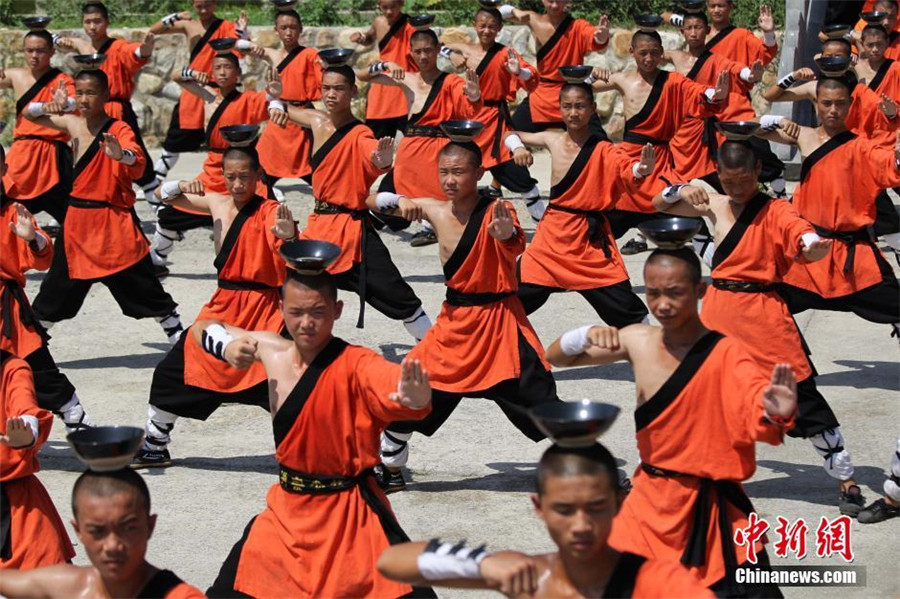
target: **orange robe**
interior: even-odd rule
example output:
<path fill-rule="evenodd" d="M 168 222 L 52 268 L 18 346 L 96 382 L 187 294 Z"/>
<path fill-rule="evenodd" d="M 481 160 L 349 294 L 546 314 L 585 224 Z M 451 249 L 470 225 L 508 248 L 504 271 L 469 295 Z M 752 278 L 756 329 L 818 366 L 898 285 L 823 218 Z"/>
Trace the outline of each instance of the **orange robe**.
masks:
<path fill-rule="evenodd" d="M 131 182 L 143 173 L 145 166 L 145 156 L 136 142 L 133 130 L 123 121 L 109 119 L 75 165 L 72 193 L 63 232 L 65 250 L 70 278 L 85 280 L 98 279 L 121 271 L 133 265 L 149 253 L 149 245 L 141 229 L 134 210 L 135 196 Z M 123 150 L 134 152 L 136 161 L 130 166 L 107 157 L 99 146 L 104 133 L 115 134 Z"/>
<path fill-rule="evenodd" d="M 401 367 L 385 360 L 373 351 L 333 338 L 314 359 L 273 419 L 277 459 L 281 467 L 281 482 L 289 488 L 301 474 L 321 480 L 341 478 L 345 488 L 308 493 L 291 491 L 276 483 L 267 494 L 267 509 L 255 518 L 245 533 L 234 580 L 234 589 L 260 599 L 291 597 L 300 599 L 324 597 L 334 598 L 399 597 L 411 592 L 411 586 L 387 580 L 374 567 L 382 551 L 391 544 L 408 541 L 370 470 L 379 462 L 379 435 L 391 421 L 423 418 L 430 410 L 411 410 L 387 399 L 396 390 Z"/>
<path fill-rule="evenodd" d="M 900 102 L 900 63 L 892 59 L 886 59 L 880 66 L 873 78 L 867 84 L 868 88 L 880 95 L 885 94 L 896 102 Z"/>
<path fill-rule="evenodd" d="M 740 72 L 746 66 L 735 62 L 719 54 L 713 54 L 707 50 L 699 56 L 691 69 L 685 76 L 691 80 L 709 87 L 715 87 L 720 72 L 727 71 L 730 75 L 731 90 L 727 104 L 716 115 L 703 118 L 698 115 L 687 116 L 669 144 L 679 181 L 688 181 L 705 176 L 716 171 L 716 153 L 719 146 L 726 139 L 715 127 L 715 121 L 729 121 L 756 120 L 756 114 L 751 105 L 749 95 L 750 86 L 740 78 Z"/>
<path fill-rule="evenodd" d="M 537 354 L 548 372 L 550 368 L 544 357 L 543 347 L 527 319 L 523 306 L 517 296 L 516 259 L 525 248 L 525 238 L 511 204 L 506 203 L 514 220 L 516 234 L 505 242 L 491 237 L 487 229 L 492 218 L 493 202 L 489 197 L 482 197 L 469 219 L 459 243 L 443 268 L 447 289 L 447 297 L 435 322 L 424 338 L 409 352 L 409 357 L 421 360 L 424 369 L 428 371 L 431 387 L 443 391 L 468 394 L 488 389 L 501 381 L 519 378 L 521 373 L 518 340 L 520 333 Z"/>
<path fill-rule="evenodd" d="M 752 477 L 756 467 L 755 442 L 764 442 L 776 445 L 782 442 L 784 430 L 765 419 L 761 396 L 770 380 L 740 342 L 711 330 L 693 346 L 679 366 L 659 390 L 635 411 L 636 434 L 641 464 L 635 471 L 632 489 L 615 520 L 609 542 L 614 548 L 661 560 L 680 561 L 707 587 L 726 577 L 726 561 L 737 557 L 732 567 L 746 561 L 746 548 L 733 546 L 733 531 L 747 526 L 747 513 L 753 510 L 740 482 Z M 724 528 L 718 518 L 723 505 L 727 515 Z M 755 552 L 762 550 L 762 543 L 756 543 Z M 659 469 L 656 474 L 649 474 L 647 469 Z"/>
<path fill-rule="evenodd" d="M 214 262 L 217 271 L 218 287 L 210 299 L 201 309 L 196 320 L 214 319 L 246 330 L 263 330 L 279 333 L 285 327 L 280 307 L 280 289 L 284 282 L 286 265 L 278 252 L 283 242 L 272 233 L 270 228 L 274 222 L 278 202 L 257 196 L 242 207 L 223 239 L 222 246 Z M 188 335 L 185 344 L 184 384 L 225 393 L 234 393 L 250 388 L 265 380 L 265 370 L 260 362 L 255 362 L 250 368 L 243 370 L 235 369 L 205 352 L 192 335 Z"/>
<path fill-rule="evenodd" d="M 565 82 L 558 71 L 559 67 L 571 65 L 581 65 L 587 53 L 603 50 L 607 45 L 597 45 L 593 38 L 596 26 L 585 20 L 566 15 L 557 27 L 554 33 L 536 53 L 538 84 L 536 88 L 529 96 L 532 122 L 537 123 L 561 123 L 562 119 L 559 106 L 559 92 Z"/>
<path fill-rule="evenodd" d="M 812 226 L 799 216 L 794 206 L 785 200 L 773 199 L 761 193 L 747 204 L 726 236 L 718 241 L 712 261 L 713 286 L 709 287 L 703 300 L 701 317 L 706 326 L 743 342 L 747 350 L 764 371 L 770 372 L 779 362 L 791 365 L 799 382 L 813 376 L 813 370 L 804 348 L 804 342 L 786 304 L 774 288 L 801 253 L 800 235 L 813 232 Z M 729 290 L 720 288 L 722 281 L 741 282 L 746 290 Z"/>
<path fill-rule="evenodd" d="M 794 263 L 784 277 L 784 282 L 827 298 L 846 296 L 881 283 L 885 279 L 878 263 L 885 264 L 885 258 L 868 233 L 876 218 L 875 198 L 881 190 L 900 186 L 900 173 L 895 163 L 893 147 L 878 140 L 865 139 L 846 131 L 832 138 L 803 160 L 799 185 L 794 192 L 793 203 L 800 215 L 812 223 L 821 236 L 837 237 L 827 257 L 811 264 Z"/>
<path fill-rule="evenodd" d="M 778 51 L 778 45 L 768 46 L 750 30 L 729 25 L 707 41 L 707 49 L 714 54 L 720 54 L 741 65 L 751 65 L 758 60 L 767 65 L 773 60 Z"/>
<path fill-rule="evenodd" d="M 666 599 L 672 597 L 679 597 L 695 599 L 711 599 L 716 596 L 709 589 L 705 588 L 682 565 L 670 561 L 649 559 L 642 556 L 627 552 L 621 554 L 610 576 L 603 592 L 603 597 L 626 597 L 638 599 Z"/>
<path fill-rule="evenodd" d="M 548 210 L 538 225 L 534 238 L 525 250 L 520 260 L 521 282 L 569 290 L 582 290 L 608 286 L 628 280 L 628 273 L 607 221 L 603 213 L 615 207 L 615 200 L 626 188 L 626 182 L 635 179 L 632 172 L 633 160 L 613 144 L 593 135 L 585 143 L 564 177 L 551 188 Z"/>
<path fill-rule="evenodd" d="M 50 266 L 53 253 L 53 246 L 49 235 L 37 227 L 36 222 L 32 219 L 38 235 L 43 236 L 47 243 L 41 252 L 35 253 L 27 243 L 10 230 L 9 223 L 16 223 L 16 210 L 12 203 L 3 198 L 0 202 L 0 349 L 22 358 L 26 357 L 43 345 L 45 332 L 36 319 L 24 289 L 26 282 L 25 273 L 30 270 L 47 270 Z"/>
<path fill-rule="evenodd" d="M 53 421 L 51 412 L 38 408 L 31 368 L 22 360 L 3 352 L 0 358 L 0 426 L 5 434 L 7 419 L 27 415 L 37 418 L 39 435 L 32 447 L 16 449 L 0 443 L 0 545 L 6 550 L 0 554 L 0 569 L 27 570 L 71 561 L 75 554 L 64 525 L 48 493 L 35 475 L 40 469 L 38 454 L 41 447 L 48 438 Z"/>
<path fill-rule="evenodd" d="M 416 29 L 408 23 L 409 16 L 402 13 L 378 44 L 379 61 L 394 62 L 407 72 L 417 72 L 418 69 L 410 54 L 410 39 Z M 402 89 L 398 87 L 370 84 L 368 90 L 366 101 L 366 119 L 385 119 L 405 117 L 408 113 L 407 100 Z"/>
<path fill-rule="evenodd" d="M 898 119 L 888 120 L 879 107 L 881 100 L 881 94 L 874 91 L 866 85 L 858 84 L 853 87 L 851 95 L 851 102 L 845 122 L 848 129 L 860 136 L 872 139 L 878 139 L 883 143 L 893 144 L 896 138 L 896 132 L 898 124 Z"/>
<path fill-rule="evenodd" d="M 339 245 L 342 253 L 328 271 L 333 274 L 343 273 L 363 261 L 362 244 L 362 232 L 369 220 L 366 202 L 371 186 L 383 171 L 373 164 L 370 157 L 378 145 L 370 129 L 358 121 L 354 120 L 334 132 L 311 158 L 313 194 L 316 200 L 338 207 L 339 211 L 334 213 L 310 213 L 307 224 L 299 238 L 325 241 Z"/>
<path fill-rule="evenodd" d="M 205 599 L 206 595 L 196 588 L 182 581 L 179 577 L 169 570 L 160 570 L 146 583 L 137 596 L 140 597 L 160 597 L 164 599 Z"/>
<path fill-rule="evenodd" d="M 212 77 L 212 62 L 216 52 L 207 44 L 210 40 L 226 38 L 237 38 L 238 36 L 233 22 L 217 18 L 206 30 L 204 34 L 191 49 L 188 67 L 196 71 L 205 73 Z M 178 111 L 178 124 L 181 129 L 192 129 L 196 130 L 204 128 L 204 107 L 202 98 L 188 92 L 183 92 L 174 109 Z"/>
<path fill-rule="evenodd" d="M 482 165 L 486 170 L 512 159 L 512 154 L 502 142 L 506 132 L 512 129 L 509 101 L 515 99 L 516 91 L 520 86 L 531 92 L 538 86 L 537 70 L 516 53 L 520 68 L 532 71 L 532 76 L 527 82 L 510 74 L 505 65 L 508 59 L 508 47 L 495 42 L 488 50 L 475 70 L 479 78 L 483 106 L 473 118 L 486 126 L 474 140 L 481 150 L 483 158 Z"/>
<path fill-rule="evenodd" d="M 22 203 L 35 198 L 49 191 L 61 181 L 68 186 L 71 178 L 71 151 L 68 146 L 71 137 L 66 133 L 37 124 L 25 118 L 22 114 L 30 102 L 50 102 L 60 80 L 65 81 L 70 98 L 74 96 L 74 83 L 71 77 L 52 67 L 23 95 L 16 101 L 16 118 L 13 133 L 13 142 L 6 156 L 7 171 L 2 180 L 6 195 Z"/>
<path fill-rule="evenodd" d="M 481 100 L 473 104 L 464 93 L 465 81 L 462 77 L 442 72 L 433 83 L 432 88 L 421 110 L 409 117 L 406 133 L 398 146 L 394 162 L 393 177 L 396 193 L 410 197 L 429 197 L 446 200 L 438 179 L 438 154 L 449 141 L 438 126 L 446 120 L 462 120 L 474 118 L 483 105 Z"/>
<path fill-rule="evenodd" d="M 874 10 L 874 6 L 875 0 L 865 0 L 864 4 L 860 10 L 860 13 L 869 12 Z M 867 25 L 866 21 L 860 19 L 857 24 L 855 28 L 860 31 Z M 900 20 L 898 20 L 894 27 L 893 31 L 900 32 Z"/>
<path fill-rule="evenodd" d="M 290 121 L 284 128 L 268 124 L 264 130 L 257 145 L 262 167 L 269 176 L 277 178 L 297 178 L 309 176 L 311 169 L 309 161 L 313 142 L 311 132 Z M 299 46 L 286 55 L 276 68 L 281 78 L 283 89 L 281 100 L 286 104 L 301 107 L 312 108 L 312 101 L 321 99 L 321 84 L 322 72 L 316 49 Z"/>
<path fill-rule="evenodd" d="M 111 38 L 96 52 L 106 54 L 107 58 L 99 68 L 107 75 L 109 83 L 109 99 L 106 105 L 106 113 L 113 118 L 127 120 L 125 116 L 127 112 L 133 113 L 131 101 L 135 86 L 134 77 L 149 61 L 149 57 L 145 59 L 136 56 L 135 51 L 142 45 L 138 42 L 130 43 L 120 39 Z"/>
<path fill-rule="evenodd" d="M 679 177 L 674 165 L 670 144 L 682 123 L 690 116 L 704 118 L 718 112 L 723 107 L 708 103 L 704 95 L 708 87 L 694 82 L 679 73 L 660 70 L 654 82 L 651 91 L 642 109 L 626 121 L 623 142 L 618 146 L 635 161 L 639 161 L 644 145 L 649 142 L 655 146 L 656 163 L 653 171 L 638 189 L 622 193 L 615 208 L 626 211 L 648 213 L 656 212 L 651 199 L 670 183 L 675 183 Z"/>

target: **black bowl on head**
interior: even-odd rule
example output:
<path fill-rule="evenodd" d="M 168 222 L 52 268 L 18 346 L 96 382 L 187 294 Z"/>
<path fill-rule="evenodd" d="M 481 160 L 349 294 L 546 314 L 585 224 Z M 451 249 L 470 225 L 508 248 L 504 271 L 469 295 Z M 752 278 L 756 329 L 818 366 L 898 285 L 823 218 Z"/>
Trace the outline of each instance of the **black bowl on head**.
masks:
<path fill-rule="evenodd" d="M 134 456 L 140 448 L 144 435 L 143 429 L 130 426 L 103 426 L 83 429 L 67 435 L 67 440 L 78 458 L 91 470 L 102 472 L 118 470 L 128 467 Z"/>
<path fill-rule="evenodd" d="M 702 226 L 702 220 L 698 218 L 672 217 L 644 222 L 638 226 L 639 230 L 650 240 L 654 242 L 660 249 L 678 249 L 691 242 Z"/>
<path fill-rule="evenodd" d="M 869 24 L 881 24 L 884 18 L 888 16 L 888 13 L 883 11 L 868 11 L 860 13 L 860 18 L 865 21 Z"/>
<path fill-rule="evenodd" d="M 318 55 L 328 66 L 342 66 L 346 65 L 353 53 L 353 49 L 333 48 L 319 50 Z"/>
<path fill-rule="evenodd" d="M 538 428 L 556 444 L 562 447 L 588 447 L 595 443 L 599 437 L 607 431 L 616 419 L 620 411 L 619 407 L 605 403 L 596 403 L 585 399 L 577 402 L 556 402 L 542 404 L 529 410 L 529 416 Z"/>
<path fill-rule="evenodd" d="M 85 69 L 96 69 L 100 67 L 106 59 L 106 54 L 96 53 L 91 54 L 72 55 L 72 59 L 76 64 Z"/>
<path fill-rule="evenodd" d="M 827 77 L 841 77 L 850 68 L 851 62 L 849 58 L 838 56 L 820 57 L 814 60 L 820 71 Z"/>
<path fill-rule="evenodd" d="M 852 28 L 850 25 L 838 23 L 824 26 L 821 31 L 828 39 L 839 39 L 849 34 Z"/>
<path fill-rule="evenodd" d="M 218 39 L 210 40 L 208 43 L 211 48 L 218 54 L 231 52 L 235 47 L 237 42 L 237 38 L 220 38 Z"/>
<path fill-rule="evenodd" d="M 332 243 L 321 241 L 304 239 L 292 241 L 283 244 L 280 250 L 281 255 L 289 265 L 301 274 L 314 275 L 320 274 L 336 261 L 340 254 L 340 247 Z"/>
<path fill-rule="evenodd" d="M 257 137 L 260 129 L 259 125 L 243 124 L 220 127 L 219 130 L 223 138 L 233 147 L 242 147 L 249 146 Z"/>
<path fill-rule="evenodd" d="M 560 67 L 558 70 L 561 76 L 569 83 L 584 83 L 586 79 L 590 76 L 593 70 L 593 67 L 586 65 L 571 65 Z"/>
<path fill-rule="evenodd" d="M 408 22 L 411 26 L 417 29 L 425 29 L 431 26 L 435 19 L 435 15 L 421 14 L 419 15 L 409 16 Z"/>
<path fill-rule="evenodd" d="M 51 17 L 45 16 L 35 16 L 33 17 L 27 17 L 22 19 L 23 25 L 30 30 L 34 31 L 43 30 L 48 26 L 52 19 Z"/>
<path fill-rule="evenodd" d="M 697 13 L 701 12 L 705 9 L 706 5 L 706 0 L 683 0 L 679 3 L 684 12 L 689 13 Z"/>
<path fill-rule="evenodd" d="M 760 127 L 760 123 L 752 121 L 727 121 L 714 123 L 716 127 L 728 140 L 739 141 L 746 140 L 754 136 L 754 135 Z"/>
<path fill-rule="evenodd" d="M 655 31 L 662 25 L 662 17 L 658 15 L 646 14 L 642 15 L 635 15 L 634 20 L 636 25 L 639 30 L 648 32 Z"/>
<path fill-rule="evenodd" d="M 477 121 L 467 120 L 452 120 L 443 122 L 440 126 L 443 131 L 451 141 L 456 142 L 463 143 L 472 141 L 484 128 L 483 124 Z"/>
<path fill-rule="evenodd" d="M 281 11 L 291 10 L 297 4 L 297 0 L 271 0 L 276 10 Z"/>

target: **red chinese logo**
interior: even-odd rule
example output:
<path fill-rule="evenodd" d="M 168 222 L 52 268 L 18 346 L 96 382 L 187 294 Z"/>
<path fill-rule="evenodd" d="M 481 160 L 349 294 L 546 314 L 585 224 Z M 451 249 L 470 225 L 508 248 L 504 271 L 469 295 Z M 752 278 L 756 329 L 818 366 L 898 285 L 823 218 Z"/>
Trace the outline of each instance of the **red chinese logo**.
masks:
<path fill-rule="evenodd" d="M 749 514 L 747 527 L 735 530 L 734 535 L 734 541 L 737 546 L 746 545 L 746 558 L 749 563 L 754 564 L 758 563 L 755 548 L 756 542 L 761 540 L 768 529 L 769 525 L 764 519 L 760 519 L 757 514 L 754 512 Z"/>
<path fill-rule="evenodd" d="M 789 520 L 780 516 L 777 518 L 778 524 L 775 530 L 778 539 L 774 544 L 774 551 L 776 556 L 783 558 L 788 557 L 788 553 L 792 553 L 798 560 L 804 558 L 807 554 L 807 547 L 806 536 L 809 530 L 808 526 L 802 518 L 791 524 Z"/>
<path fill-rule="evenodd" d="M 840 556 L 847 562 L 852 562 L 854 557 L 851 545 L 851 530 L 850 526 L 851 520 L 849 516 L 843 515 L 829 522 L 826 517 L 822 517 L 816 531 L 816 556 L 821 557 L 829 557 L 836 554 Z"/>

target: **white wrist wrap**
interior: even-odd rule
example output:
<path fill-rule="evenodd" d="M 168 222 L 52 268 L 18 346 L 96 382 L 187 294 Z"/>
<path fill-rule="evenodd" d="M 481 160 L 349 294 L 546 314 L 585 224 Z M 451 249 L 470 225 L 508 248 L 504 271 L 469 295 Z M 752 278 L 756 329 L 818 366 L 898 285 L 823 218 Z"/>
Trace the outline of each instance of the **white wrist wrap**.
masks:
<path fill-rule="evenodd" d="M 163 18 L 162 21 L 163 25 L 167 28 L 173 27 L 174 23 L 180 20 L 178 13 L 171 13 Z"/>
<path fill-rule="evenodd" d="M 27 105 L 26 111 L 29 116 L 36 117 L 44 116 L 45 115 L 43 102 L 32 102 Z"/>
<path fill-rule="evenodd" d="M 488 555 L 483 545 L 473 549 L 466 548 L 463 541 L 455 545 L 450 543 L 442 542 L 438 539 L 432 539 L 417 560 L 420 575 L 427 580 L 468 579 L 475 579 L 480 578 L 480 563 Z"/>
<path fill-rule="evenodd" d="M 376 196 L 376 205 L 381 211 L 385 211 L 397 208 L 399 204 L 399 199 L 403 196 L 390 192 L 379 192 Z"/>
<path fill-rule="evenodd" d="M 716 101 L 715 99 L 715 95 L 716 91 L 714 88 L 709 88 L 705 90 L 704 95 L 708 102 L 712 103 Z"/>
<path fill-rule="evenodd" d="M 268 102 L 268 111 L 277 110 L 286 111 L 285 104 L 281 101 L 277 99 L 273 99 Z"/>
<path fill-rule="evenodd" d="M 813 232 L 808 232 L 801 235 L 801 239 L 804 247 L 807 248 L 811 246 L 811 244 L 815 243 L 821 239 L 819 235 Z"/>
<path fill-rule="evenodd" d="M 793 74 L 794 73 L 789 73 L 780 79 L 777 83 L 778 86 L 785 90 L 792 86 L 796 79 Z"/>
<path fill-rule="evenodd" d="M 765 131 L 773 131 L 779 127 L 784 118 L 782 115 L 763 115 L 760 119 L 760 124 L 761 128 Z"/>
<path fill-rule="evenodd" d="M 77 105 L 75 99 L 72 97 L 68 97 L 66 101 L 62 107 L 63 112 L 68 113 L 76 112 Z"/>
<path fill-rule="evenodd" d="M 194 77 L 195 72 L 192 68 L 188 67 L 183 67 L 182 71 L 181 72 L 182 79 L 193 79 Z"/>
<path fill-rule="evenodd" d="M 516 134 L 511 134 L 504 139 L 504 144 L 506 148 L 513 152 L 518 149 L 525 148 L 525 146 L 520 137 Z"/>
<path fill-rule="evenodd" d="M 30 445 L 18 448 L 19 449 L 26 449 L 34 446 L 38 439 L 39 435 L 39 422 L 36 416 L 32 415 L 22 415 L 18 417 L 21 418 L 32 433 L 33 437 L 33 441 Z"/>
<path fill-rule="evenodd" d="M 670 24 L 676 27 L 681 27 L 683 24 L 684 16 L 677 14 L 672 14 L 669 19 Z"/>
<path fill-rule="evenodd" d="M 220 360 L 225 361 L 224 354 L 225 349 L 229 343 L 233 341 L 234 339 L 221 324 L 214 324 L 207 327 L 202 333 L 202 341 L 201 345 L 206 352 Z"/>
<path fill-rule="evenodd" d="M 640 173 L 640 168 L 641 162 L 636 162 L 638 163 L 634 163 L 632 167 L 632 171 L 634 178 L 639 179 L 641 179 L 645 176 Z"/>
<path fill-rule="evenodd" d="M 740 72 L 739 76 L 741 80 L 745 82 L 749 82 L 752 72 L 750 68 L 748 67 L 744 67 Z"/>
<path fill-rule="evenodd" d="M 439 51 L 439 55 L 445 58 L 450 59 L 451 56 L 453 52 L 451 48 L 450 47 L 445 45 L 441 47 Z"/>
<path fill-rule="evenodd" d="M 384 61 L 379 61 L 369 66 L 368 70 L 370 74 L 376 74 L 387 71 L 387 63 Z"/>
<path fill-rule="evenodd" d="M 499 7 L 498 10 L 502 17 L 502 18 L 507 19 L 511 18 L 513 16 L 515 8 L 511 5 L 506 4 Z"/>
<path fill-rule="evenodd" d="M 162 201 L 167 201 L 182 194 L 180 187 L 180 182 L 176 180 L 177 181 L 166 181 L 161 184 L 160 189 L 161 197 Z"/>
<path fill-rule="evenodd" d="M 249 40 L 249 34 L 248 30 L 240 29 L 235 28 L 235 31 L 239 39 Z"/>
<path fill-rule="evenodd" d="M 238 50 L 245 51 L 249 50 L 253 48 L 253 43 L 246 39 L 238 39 L 235 44 L 235 48 Z"/>
<path fill-rule="evenodd" d="M 685 186 L 682 184 L 677 184 L 675 185 L 669 186 L 663 189 L 661 196 L 664 202 L 668 204 L 675 204 L 681 200 L 680 190 Z"/>
<path fill-rule="evenodd" d="M 131 150 L 125 149 L 122 154 L 122 158 L 118 161 L 121 163 L 130 166 L 136 163 L 137 158 L 135 153 Z"/>
<path fill-rule="evenodd" d="M 533 74 L 531 70 L 527 68 L 520 68 L 518 77 L 524 81 L 528 81 L 532 78 Z"/>
<path fill-rule="evenodd" d="M 60 41 L 61 37 L 58 33 L 54 33 L 51 35 L 54 47 L 56 47 Z"/>
<path fill-rule="evenodd" d="M 571 356 L 577 356 L 584 352 L 591 344 L 588 338 L 588 331 L 595 325 L 586 325 L 569 331 L 562 335 L 560 339 L 560 348 L 564 355 Z"/>
<path fill-rule="evenodd" d="M 764 46 L 771 47 L 776 45 L 776 40 L 774 31 L 769 31 L 764 32 L 763 39 Z"/>

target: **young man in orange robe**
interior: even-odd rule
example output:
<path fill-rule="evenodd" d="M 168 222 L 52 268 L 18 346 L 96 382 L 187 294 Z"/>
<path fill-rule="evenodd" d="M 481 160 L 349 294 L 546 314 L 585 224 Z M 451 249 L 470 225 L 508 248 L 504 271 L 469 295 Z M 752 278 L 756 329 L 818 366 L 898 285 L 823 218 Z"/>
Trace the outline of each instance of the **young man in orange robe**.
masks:
<path fill-rule="evenodd" d="M 411 596 L 434 597 L 434 592 L 387 580 L 374 567 L 381 552 L 390 545 L 408 541 L 372 471 L 378 460 L 378 435 L 391 421 L 422 418 L 429 412 L 431 396 L 427 373 L 417 360 L 407 358 L 401 365 L 390 363 L 376 353 L 333 336 L 333 325 L 343 312 L 333 277 L 327 273 L 301 274 L 290 267 L 282 292 L 282 313 L 290 339 L 265 331 L 248 331 L 215 321 L 197 321 L 191 332 L 208 352 L 242 370 L 260 363 L 265 367 L 280 478 L 267 493 L 267 509 L 253 518 L 223 564 L 207 595 L 211 597 L 253 596 L 259 599 L 289 597 L 392 597 Z"/>
<path fill-rule="evenodd" d="M 34 302 L 34 311 L 39 321 L 47 328 L 56 322 L 76 317 L 93 283 L 102 283 L 108 288 L 125 315 L 135 318 L 153 317 L 160 325 L 171 343 L 175 344 L 183 329 L 174 302 L 154 274 L 147 241 L 142 232 L 133 207 L 135 200 L 131 182 L 143 172 L 143 155 L 127 123 L 109 117 L 105 111 L 108 88 L 106 74 L 98 70 L 84 70 L 77 74 L 74 105 L 79 115 L 67 114 L 65 85 L 61 85 L 53 103 L 30 103 L 24 113 L 37 124 L 69 134 L 78 145 L 69 207 L 63 230 L 55 245 L 55 251 L 49 271 Z"/>
<path fill-rule="evenodd" d="M 734 531 L 748 526 L 748 515 L 755 511 L 740 482 L 751 478 L 756 468 L 755 443 L 779 444 L 792 425 L 797 406 L 796 380 L 789 364 L 778 364 L 769 377 L 739 341 L 706 328 L 698 315 L 698 303 L 705 290 L 699 259 L 691 249 L 682 248 L 675 250 L 655 250 L 647 260 L 644 271 L 647 300 L 652 313 L 662 327 L 638 324 L 621 329 L 587 325 L 566 333 L 548 348 L 548 357 L 558 366 L 606 364 L 628 360 L 635 373 L 637 408 L 634 414 L 641 462 L 634 475 L 633 486 L 613 524 L 610 540 L 611 547 L 650 558 L 681 562 L 706 586 L 720 596 L 782 597 L 777 587 L 770 584 L 740 584 L 735 573 L 754 554 L 754 568 L 767 569 L 770 562 L 761 542 L 739 553 L 734 540 Z"/>
<path fill-rule="evenodd" d="M 49 436 L 53 420 L 51 413 L 38 407 L 35 395 L 33 373 L 27 363 L 0 348 L 0 426 L 3 430 L 0 434 L 0 580 L 6 578 L 8 569 L 26 570 L 68 562 L 76 555 L 64 525 L 48 493 L 35 475 L 40 469 L 38 452 Z"/>

